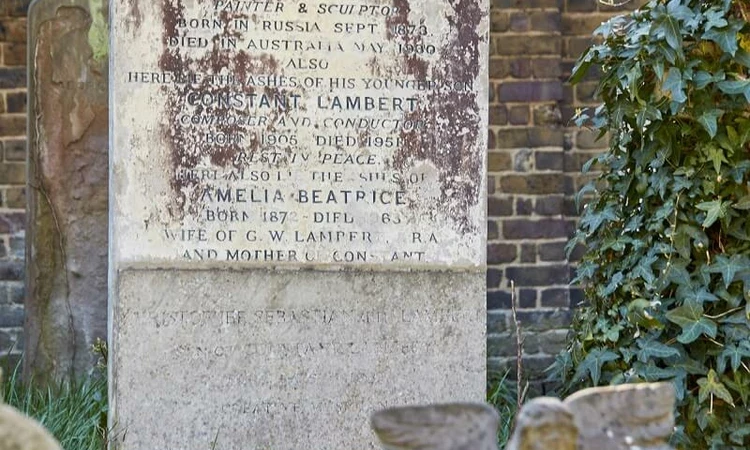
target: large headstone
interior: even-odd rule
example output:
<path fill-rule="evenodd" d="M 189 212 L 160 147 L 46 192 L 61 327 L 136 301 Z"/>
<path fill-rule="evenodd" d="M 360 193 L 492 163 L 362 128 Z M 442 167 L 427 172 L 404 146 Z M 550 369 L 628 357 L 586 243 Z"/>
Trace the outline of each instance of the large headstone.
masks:
<path fill-rule="evenodd" d="M 367 420 L 377 408 L 417 403 L 483 400 L 485 388 L 485 191 L 488 7 L 478 0 L 354 1 L 343 3 L 297 1 L 119 0 L 113 1 L 111 87 L 112 154 L 111 159 L 111 416 L 122 450 L 165 448 L 326 449 L 377 448 Z"/>
<path fill-rule="evenodd" d="M 36 0 L 29 11 L 29 100 L 28 173 L 27 275 L 24 361 L 26 375 L 36 381 L 82 376 L 95 365 L 96 357 L 90 350 L 97 338 L 104 339 L 107 333 L 108 115 L 108 63 L 108 0 Z"/>

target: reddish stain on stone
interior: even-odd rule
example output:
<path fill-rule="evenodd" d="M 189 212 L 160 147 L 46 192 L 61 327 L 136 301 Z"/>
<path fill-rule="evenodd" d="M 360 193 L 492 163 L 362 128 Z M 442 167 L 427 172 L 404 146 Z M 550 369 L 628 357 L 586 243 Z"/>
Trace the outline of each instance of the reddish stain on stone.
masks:
<path fill-rule="evenodd" d="M 181 37 L 177 25 L 184 17 L 182 0 L 162 0 L 162 10 L 164 49 L 159 61 L 161 70 L 181 75 L 202 74 L 202 79 L 182 84 L 167 85 L 162 88 L 167 98 L 167 114 L 162 131 L 162 138 L 169 149 L 171 162 L 169 175 L 174 196 L 171 212 L 174 217 L 180 219 L 186 214 L 199 215 L 201 206 L 199 200 L 204 189 L 211 186 L 204 180 L 178 178 L 176 173 L 197 168 L 206 162 L 217 168 L 240 169 L 246 166 L 251 155 L 260 150 L 255 134 L 247 132 L 241 125 L 224 119 L 236 112 L 228 102 L 210 102 L 206 105 L 188 103 L 188 95 L 192 92 L 208 98 L 221 98 L 248 97 L 256 94 L 254 86 L 245 83 L 246 78 L 254 74 L 269 75 L 280 72 L 278 61 L 271 55 L 252 56 L 243 50 L 222 47 L 222 43 L 240 37 L 241 33 L 230 28 L 231 19 L 248 17 L 241 14 L 232 15 L 225 10 L 218 15 L 225 25 L 221 33 L 213 37 L 210 50 L 202 57 L 196 58 L 184 54 L 177 48 L 169 48 L 168 43 L 170 38 Z M 217 121 L 211 124 L 210 133 L 235 138 L 221 146 L 205 142 L 205 136 L 209 129 L 190 124 L 184 125 L 179 122 L 183 114 L 212 118 Z M 266 130 L 272 130 L 276 119 L 285 112 L 282 108 L 268 111 Z M 279 96 L 287 98 L 291 92 L 276 88 L 264 88 L 262 93 L 272 98 Z M 210 75 L 232 75 L 234 79 L 219 83 L 211 82 Z"/>
<path fill-rule="evenodd" d="M 139 0 L 131 0 L 129 14 L 127 23 L 129 30 L 132 24 L 133 29 L 137 31 L 140 27 L 142 23 L 143 17 L 142 13 L 139 6 Z"/>
<path fill-rule="evenodd" d="M 422 96 L 417 110 L 406 114 L 405 119 L 424 122 L 427 126 L 422 129 L 400 132 L 405 144 L 394 153 L 393 168 L 406 171 L 420 161 L 430 161 L 438 168 L 441 196 L 438 207 L 452 217 L 461 231 L 467 233 L 475 231 L 476 225 L 469 216 L 470 209 L 477 204 L 481 196 L 483 157 L 484 149 L 481 143 L 481 109 L 478 103 L 475 84 L 479 75 L 480 61 L 479 45 L 482 40 L 477 31 L 484 14 L 476 0 L 448 0 L 453 12 L 446 17 L 449 25 L 449 35 L 454 38 L 443 47 L 440 53 L 440 64 L 431 68 L 411 57 L 404 57 L 407 72 L 419 77 L 429 70 L 432 80 L 439 84 L 464 84 L 469 87 L 463 90 L 439 87 Z M 406 0 L 395 0 L 401 14 L 395 20 L 401 24 L 408 15 L 408 4 Z"/>

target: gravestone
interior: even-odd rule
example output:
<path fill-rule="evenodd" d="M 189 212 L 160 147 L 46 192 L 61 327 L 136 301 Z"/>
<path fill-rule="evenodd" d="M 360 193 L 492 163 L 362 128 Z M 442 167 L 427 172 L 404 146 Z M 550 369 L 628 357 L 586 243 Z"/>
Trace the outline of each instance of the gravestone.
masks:
<path fill-rule="evenodd" d="M 108 2 L 104 0 L 37 0 L 32 4 L 29 14 L 29 115 L 28 140 L 27 233 L 24 367 L 26 376 L 39 382 L 85 375 L 95 364 L 96 358 L 91 349 L 97 338 L 104 339 L 107 333 L 108 116 Z"/>
<path fill-rule="evenodd" d="M 110 304 L 111 310 L 111 419 L 122 450 L 166 448 L 326 449 L 378 448 L 368 425 L 369 414 L 379 408 L 417 403 L 483 400 L 485 388 L 485 187 L 487 78 L 487 5 L 476 0 L 353 1 L 345 3 L 294 1 L 116 0 L 112 3 Z"/>

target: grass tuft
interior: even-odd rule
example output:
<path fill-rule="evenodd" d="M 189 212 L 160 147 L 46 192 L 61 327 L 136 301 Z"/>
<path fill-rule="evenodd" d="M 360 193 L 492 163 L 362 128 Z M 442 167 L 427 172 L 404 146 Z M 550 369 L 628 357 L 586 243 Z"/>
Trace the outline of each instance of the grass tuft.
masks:
<path fill-rule="evenodd" d="M 3 377 L 0 387 L 4 402 L 38 421 L 48 429 L 65 450 L 102 450 L 106 448 L 107 381 L 105 377 L 96 375 L 82 382 L 65 383 L 58 386 L 50 386 L 45 389 L 24 383 L 20 378 L 20 367 L 18 364 L 8 375 Z"/>
<path fill-rule="evenodd" d="M 516 382 L 508 379 L 508 372 L 504 376 L 491 384 L 487 394 L 487 402 L 497 410 L 500 417 L 500 421 L 498 431 L 498 448 L 503 449 L 511 437 L 514 423 L 514 419 L 517 412 L 517 391 Z"/>

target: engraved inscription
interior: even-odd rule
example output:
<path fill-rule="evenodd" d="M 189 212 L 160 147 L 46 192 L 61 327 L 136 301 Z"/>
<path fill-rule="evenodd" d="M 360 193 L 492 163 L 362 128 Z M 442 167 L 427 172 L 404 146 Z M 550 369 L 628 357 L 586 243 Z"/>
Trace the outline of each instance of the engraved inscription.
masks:
<path fill-rule="evenodd" d="M 152 96 L 161 107 L 156 126 L 143 130 L 143 138 L 130 139 L 134 151 L 144 151 L 145 142 L 155 143 L 166 178 L 138 195 L 158 192 L 160 199 L 133 213 L 142 215 L 143 229 L 136 232 L 153 256 L 198 264 L 202 262 L 361 265 L 483 265 L 484 207 L 480 200 L 484 185 L 486 93 L 478 51 L 486 38 L 482 28 L 487 24 L 476 3 L 463 0 L 418 9 L 403 1 L 387 1 L 332 2 L 159 0 L 154 6 L 161 32 L 149 43 L 160 51 L 156 60 L 133 59 L 131 64 L 113 75 L 121 87 L 134 95 Z"/>

